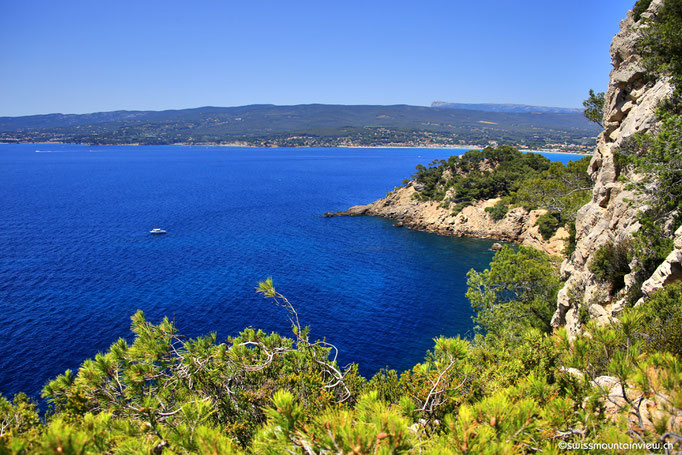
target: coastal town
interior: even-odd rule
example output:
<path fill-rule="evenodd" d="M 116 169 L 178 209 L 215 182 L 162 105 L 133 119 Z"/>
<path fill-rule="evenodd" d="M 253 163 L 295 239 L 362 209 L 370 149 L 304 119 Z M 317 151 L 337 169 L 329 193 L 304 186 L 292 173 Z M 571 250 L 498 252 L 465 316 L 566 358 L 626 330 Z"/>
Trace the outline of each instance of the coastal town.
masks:
<path fill-rule="evenodd" d="M 546 136 L 515 134 L 506 134 L 502 137 L 497 131 L 485 134 L 463 134 L 414 130 L 406 131 L 387 128 L 363 128 L 345 132 L 341 135 L 280 134 L 252 137 L 241 135 L 220 137 L 216 135 L 208 136 L 203 134 L 171 137 L 160 137 L 156 135 L 112 135 L 104 133 L 82 134 L 59 131 L 26 131 L 0 132 L 0 143 L 10 144 L 27 143 L 70 143 L 94 145 L 178 145 L 201 146 L 263 147 L 336 147 L 359 148 L 438 148 L 481 149 L 488 146 L 511 145 L 525 151 L 583 154 L 591 154 L 596 142 L 596 137 L 567 137 L 562 140 Z"/>

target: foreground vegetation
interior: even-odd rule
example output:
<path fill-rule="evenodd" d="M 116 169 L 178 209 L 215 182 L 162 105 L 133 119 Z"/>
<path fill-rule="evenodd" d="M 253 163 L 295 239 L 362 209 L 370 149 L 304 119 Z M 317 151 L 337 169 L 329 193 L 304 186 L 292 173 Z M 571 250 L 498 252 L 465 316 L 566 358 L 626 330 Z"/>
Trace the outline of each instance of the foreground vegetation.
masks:
<path fill-rule="evenodd" d="M 682 285 L 668 286 L 648 302 L 605 327 L 588 326 L 586 333 L 570 343 L 564 330 L 552 333 L 545 322 L 558 282 L 547 271 L 548 259 L 535 250 L 506 248 L 497 253 L 489 271 L 471 274 L 469 295 L 478 311 L 479 334 L 472 340 L 439 337 L 424 360 L 406 372 L 382 371 L 368 380 L 359 375 L 355 366 L 339 368 L 334 347 L 324 341 L 310 342 L 293 306 L 266 280 L 258 289 L 290 315 L 292 338 L 250 329 L 222 344 L 212 335 L 186 340 L 167 319 L 153 326 L 140 311 L 132 317 L 133 342 L 118 341 L 106 352 L 84 362 L 76 373 L 69 371 L 47 384 L 42 395 L 53 405 L 43 421 L 33 403 L 21 394 L 10 401 L 0 396 L 0 453 L 207 453 L 353 453 L 357 454 L 420 453 L 555 453 L 568 444 L 587 448 L 589 443 L 671 443 L 678 451 L 682 442 L 682 342 Z M 513 262 L 525 273 L 503 275 Z M 614 453 L 608 447 L 595 453 Z"/>

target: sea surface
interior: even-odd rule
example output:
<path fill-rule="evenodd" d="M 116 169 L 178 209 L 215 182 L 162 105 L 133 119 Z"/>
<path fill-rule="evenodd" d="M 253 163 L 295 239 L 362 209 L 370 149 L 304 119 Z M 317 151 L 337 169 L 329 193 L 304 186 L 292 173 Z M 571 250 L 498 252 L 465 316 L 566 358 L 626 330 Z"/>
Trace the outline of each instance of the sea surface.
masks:
<path fill-rule="evenodd" d="M 255 293 L 256 283 L 272 275 L 276 288 L 295 305 L 303 325 L 310 325 L 312 339 L 324 337 L 339 348 L 341 364 L 358 363 L 362 374 L 370 376 L 385 366 L 403 371 L 422 359 L 437 336 L 472 335 L 471 309 L 464 296 L 469 269 L 484 270 L 492 257 L 490 240 L 453 238 L 393 227 L 393 221 L 371 217 L 322 217 L 325 211 L 336 211 L 377 200 L 415 171 L 414 167 L 464 150 L 303 148 L 288 149 L 158 146 L 89 146 L 44 144 L 0 145 L 0 394 L 7 396 L 22 391 L 36 398 L 46 381 L 102 351 L 121 336 L 131 340 L 129 317 L 140 308 L 154 324 L 167 315 L 186 336 L 198 336 L 215 330 L 221 342 L 248 326 L 290 335 L 286 313 Z M 563 163 L 578 156 L 545 154 Z M 147 231 L 159 227 L 169 234 L 155 237 Z"/>

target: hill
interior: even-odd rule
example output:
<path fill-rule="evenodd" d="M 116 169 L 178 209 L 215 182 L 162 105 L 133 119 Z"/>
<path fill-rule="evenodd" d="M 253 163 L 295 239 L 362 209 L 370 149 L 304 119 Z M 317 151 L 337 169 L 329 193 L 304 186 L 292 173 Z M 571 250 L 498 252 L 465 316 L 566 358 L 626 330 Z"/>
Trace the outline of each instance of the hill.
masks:
<path fill-rule="evenodd" d="M 582 114 L 583 109 L 575 108 L 550 107 L 544 106 L 537 106 L 521 104 L 477 104 L 455 103 L 440 101 L 433 101 L 431 107 L 435 108 L 442 108 L 466 110 L 473 110 L 493 112 L 522 113 L 565 113 Z"/>
<path fill-rule="evenodd" d="M 54 114 L 17 117 L 0 117 L 0 142 L 56 142 L 102 144 L 172 144 L 176 143 L 207 144 L 240 143 L 259 146 L 428 145 L 486 144 L 490 141 L 533 147 L 541 147 L 557 143 L 592 145 L 599 129 L 578 113 L 520 113 L 459 109 L 448 109 L 403 105 L 382 106 L 376 105 L 335 105 L 309 104 L 292 106 L 256 105 L 233 107 L 204 107 L 192 109 L 157 111 L 118 111 L 76 115 Z"/>

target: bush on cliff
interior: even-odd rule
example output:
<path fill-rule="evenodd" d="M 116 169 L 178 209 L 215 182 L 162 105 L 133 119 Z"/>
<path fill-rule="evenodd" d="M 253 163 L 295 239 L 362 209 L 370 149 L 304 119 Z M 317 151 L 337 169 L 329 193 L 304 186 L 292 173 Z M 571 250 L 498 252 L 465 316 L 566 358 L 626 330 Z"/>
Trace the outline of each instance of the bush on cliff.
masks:
<path fill-rule="evenodd" d="M 421 200 L 443 200 L 447 191 L 452 188 L 455 196 L 449 201 L 458 204 L 469 204 L 475 201 L 489 199 L 500 196 L 505 196 L 516 190 L 519 183 L 528 176 L 537 174 L 541 171 L 549 168 L 550 160 L 538 154 L 529 153 L 525 154 L 510 146 L 504 145 L 495 148 L 487 147 L 481 151 L 471 150 L 460 156 L 452 156 L 447 160 L 437 160 L 429 164 L 429 168 L 419 164 L 412 178 L 425 187 L 420 194 Z"/>
<path fill-rule="evenodd" d="M 641 191 L 645 193 L 652 202 L 650 208 L 642 214 L 641 221 L 644 228 L 642 235 L 655 239 L 662 234 L 669 238 L 674 231 L 682 224 L 682 115 L 678 115 L 662 112 L 660 116 L 661 122 L 660 126 L 650 133 L 640 136 L 641 153 L 635 158 L 635 164 L 637 171 L 646 176 L 639 186 Z M 651 245 L 654 261 L 664 258 L 671 249 L 671 242 L 662 239 Z"/>
<path fill-rule="evenodd" d="M 636 134 L 629 140 L 624 142 L 614 155 L 621 180 L 626 181 L 646 203 L 638 213 L 640 228 L 633 236 L 632 244 L 635 278 L 640 284 L 652 274 L 673 248 L 673 234 L 682 224 L 682 92 L 682 0 L 665 0 L 657 13 L 646 19 L 638 45 L 650 83 L 666 78 L 673 86 L 673 94 L 660 105 L 656 113 L 658 124 L 648 131 Z M 635 13 L 640 15 L 651 4 L 642 0 L 635 7 Z M 628 177 L 633 174 L 639 177 L 633 180 Z"/>
<path fill-rule="evenodd" d="M 640 178 L 636 182 L 631 181 L 627 184 L 649 203 L 637 214 L 641 227 L 633 236 L 633 253 L 637 260 L 637 274 L 641 282 L 649 277 L 673 249 L 673 234 L 682 224 L 682 116 L 659 109 L 660 124 L 649 132 L 636 135 L 634 139 L 620 149 L 617 156 L 623 168 L 637 174 Z"/>
<path fill-rule="evenodd" d="M 611 294 L 623 288 L 625 284 L 624 277 L 631 271 L 629 265 L 631 258 L 631 242 L 609 242 L 601 246 L 594 254 L 587 268 L 600 280 L 611 284 Z"/>
<path fill-rule="evenodd" d="M 682 283 L 678 282 L 667 286 L 659 290 L 650 298 L 645 301 L 637 310 L 642 313 L 639 322 L 640 330 L 645 333 L 642 337 L 645 344 L 650 351 L 662 351 L 671 353 L 682 361 Z"/>
<path fill-rule="evenodd" d="M 503 198 L 494 205 L 495 206 L 485 208 L 485 211 L 490 214 L 491 218 L 495 221 L 499 221 L 503 219 L 509 211 L 508 200 Z"/>
<path fill-rule="evenodd" d="M 643 35 L 638 44 L 639 50 L 643 57 L 643 63 L 649 73 L 649 78 L 653 80 L 658 79 L 664 76 L 669 76 L 675 88 L 675 93 L 666 106 L 669 111 L 678 114 L 682 113 L 682 63 L 682 13 L 682 0 L 665 0 L 661 8 L 655 16 L 647 20 L 647 27 L 643 29 Z"/>
<path fill-rule="evenodd" d="M 544 237 L 550 238 L 558 227 L 573 223 L 579 208 L 589 200 L 593 184 L 587 170 L 591 157 L 585 157 L 577 161 L 572 161 L 565 165 L 559 162 L 552 162 L 541 155 L 533 153 L 523 153 L 510 146 L 502 146 L 495 148 L 488 147 L 481 151 L 472 150 L 459 157 L 453 156 L 447 160 L 436 160 L 427 167 L 419 164 L 413 178 L 423 188 L 415 197 L 420 201 L 443 201 L 444 206 L 452 207 L 454 215 L 475 202 L 499 197 L 503 200 L 486 210 L 496 222 L 501 220 L 510 208 L 522 206 L 528 210 L 543 209 L 550 211 L 553 215 L 542 218 L 541 229 Z"/>
<path fill-rule="evenodd" d="M 536 224 L 539 228 L 539 231 L 542 237 L 545 241 L 549 240 L 556 232 L 560 225 L 561 224 L 558 218 L 558 214 L 548 212 L 538 217 Z"/>
<path fill-rule="evenodd" d="M 653 0 L 637 0 L 633 8 L 633 17 L 635 21 L 639 21 L 641 17 L 641 14 L 646 11 L 649 7 L 652 1 Z"/>
<path fill-rule="evenodd" d="M 524 179 L 519 185 L 518 189 L 512 196 L 512 203 L 530 210 L 535 209 L 543 209 L 556 213 L 563 223 L 569 223 L 574 221 L 578 211 L 590 198 L 593 185 L 592 181 L 587 171 L 591 157 L 584 157 L 577 161 L 570 161 L 567 165 L 557 162 L 553 162 L 550 167 L 539 175 Z"/>
<path fill-rule="evenodd" d="M 582 103 L 584 107 L 584 115 L 587 119 L 596 123 L 600 126 L 602 126 L 605 97 L 605 93 L 603 92 L 595 93 L 594 90 L 590 89 L 588 98 Z"/>

